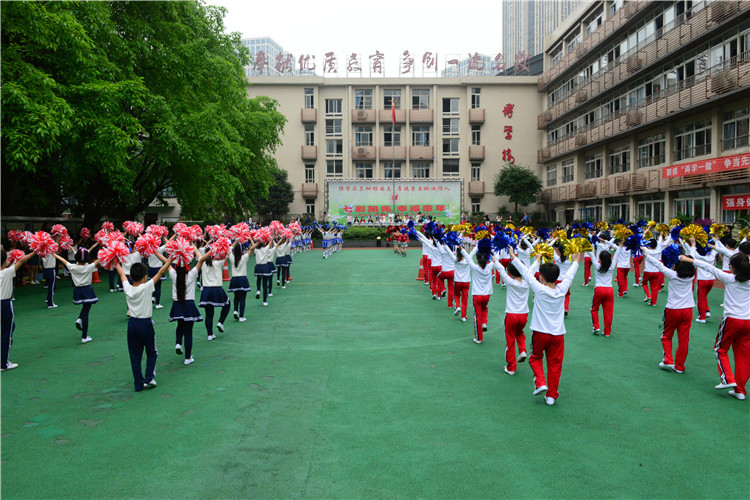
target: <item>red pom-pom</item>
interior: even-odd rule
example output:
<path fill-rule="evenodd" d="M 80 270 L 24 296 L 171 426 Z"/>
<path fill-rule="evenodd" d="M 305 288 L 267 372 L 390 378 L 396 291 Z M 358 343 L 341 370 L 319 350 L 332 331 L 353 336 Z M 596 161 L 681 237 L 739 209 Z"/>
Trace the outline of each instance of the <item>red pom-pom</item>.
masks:
<path fill-rule="evenodd" d="M 14 249 L 9 252 L 7 257 L 8 261 L 10 264 L 14 264 L 22 259 L 25 255 L 23 251 L 18 249 Z"/>
<path fill-rule="evenodd" d="M 260 241 L 265 244 L 269 243 L 273 237 L 270 227 L 263 227 L 257 231 L 256 237 L 255 239 Z"/>
<path fill-rule="evenodd" d="M 147 227 L 146 233 L 155 235 L 159 239 L 166 236 L 169 232 L 166 226 L 152 224 Z"/>
<path fill-rule="evenodd" d="M 213 260 L 223 260 L 227 258 L 231 244 L 229 239 L 225 237 L 219 237 L 216 241 L 211 244 L 211 256 Z"/>
<path fill-rule="evenodd" d="M 242 222 L 232 226 L 229 231 L 232 237 L 238 240 L 242 245 L 249 240 L 251 232 L 247 223 Z"/>
<path fill-rule="evenodd" d="M 91 233 L 90 229 L 86 228 L 87 227 L 82 227 L 80 231 L 80 237 L 86 239 L 91 237 Z"/>
<path fill-rule="evenodd" d="M 28 231 L 23 231 L 22 235 L 22 239 L 21 241 L 27 245 L 30 245 L 32 240 L 33 234 L 32 232 Z"/>
<path fill-rule="evenodd" d="M 32 236 L 30 245 L 31 249 L 37 253 L 42 258 L 46 257 L 53 253 L 57 252 L 59 250 L 59 246 L 49 234 L 43 231 L 39 231 Z"/>
<path fill-rule="evenodd" d="M 182 223 L 183 222 L 179 222 L 175 224 L 174 223 L 173 229 L 172 227 L 173 232 L 179 236 L 183 230 L 187 227 L 186 224 Z"/>
<path fill-rule="evenodd" d="M 113 241 L 110 245 L 104 248 L 99 251 L 97 257 L 102 267 L 108 270 L 114 269 L 116 263 L 122 264 L 130 253 L 128 247 L 121 241 Z"/>
<path fill-rule="evenodd" d="M 13 242 L 20 242 L 24 240 L 24 236 L 23 231 L 19 230 L 10 230 L 7 235 L 9 240 Z"/>
<path fill-rule="evenodd" d="M 112 222 L 106 221 L 102 223 L 102 230 L 104 230 L 106 232 L 111 232 L 115 230 L 114 225 Z"/>
<path fill-rule="evenodd" d="M 285 229 L 283 224 L 278 221 L 272 221 L 269 225 L 268 227 L 274 236 L 275 235 L 279 235 Z"/>
<path fill-rule="evenodd" d="M 188 267 L 194 256 L 194 249 L 191 243 L 187 239 L 181 238 L 177 238 L 166 243 L 166 250 L 169 256 L 173 258 L 173 262 L 178 266 L 183 267 Z"/>
<path fill-rule="evenodd" d="M 95 236 L 96 241 L 103 247 L 110 245 L 114 242 L 124 242 L 124 234 L 116 230 L 109 233 L 104 232 L 104 230 L 100 230 Z"/>
<path fill-rule="evenodd" d="M 221 237 L 227 237 L 231 234 L 227 230 L 225 225 L 207 225 L 205 229 L 207 233 L 211 239 L 217 239 Z"/>
<path fill-rule="evenodd" d="M 143 230 L 143 225 L 140 223 L 132 221 L 125 221 L 123 224 L 123 228 L 129 235 L 134 236 L 138 236 Z"/>
<path fill-rule="evenodd" d="M 59 247 L 63 249 L 68 250 L 72 249 L 72 248 L 74 244 L 74 240 L 67 234 L 66 234 L 61 237 L 59 244 Z"/>
<path fill-rule="evenodd" d="M 288 228 L 287 228 L 283 230 L 281 234 L 283 238 L 290 240 L 294 237 L 294 234 L 292 230 Z"/>
<path fill-rule="evenodd" d="M 160 238 L 153 234 L 148 233 L 139 237 L 135 244 L 135 247 L 139 254 L 145 257 L 148 257 L 154 254 L 158 249 L 160 245 Z"/>
<path fill-rule="evenodd" d="M 67 228 L 61 224 L 56 224 L 52 226 L 51 231 L 51 235 L 54 237 L 67 236 L 68 234 Z"/>
<path fill-rule="evenodd" d="M 202 228 L 198 225 L 194 225 L 190 227 L 191 233 L 191 241 L 193 241 L 200 240 L 203 236 L 203 232 Z"/>
<path fill-rule="evenodd" d="M 298 223 L 294 222 L 290 223 L 287 227 L 292 230 L 294 235 L 298 235 L 302 234 L 302 230 L 301 226 Z"/>

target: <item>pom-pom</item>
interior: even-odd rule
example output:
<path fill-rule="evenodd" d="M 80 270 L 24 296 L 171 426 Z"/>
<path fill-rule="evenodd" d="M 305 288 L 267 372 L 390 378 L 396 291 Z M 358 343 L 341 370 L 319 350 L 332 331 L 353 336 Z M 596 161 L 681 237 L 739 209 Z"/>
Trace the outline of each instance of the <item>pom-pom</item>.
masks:
<path fill-rule="evenodd" d="M 50 232 L 53 237 L 59 237 L 68 235 L 68 231 L 66 227 L 61 224 L 56 224 L 54 225 L 53 225 Z"/>
<path fill-rule="evenodd" d="M 626 221 L 622 218 L 620 218 L 616 220 L 615 224 L 618 225 L 625 225 L 626 223 Z"/>
<path fill-rule="evenodd" d="M 173 232 L 178 235 L 179 238 L 181 233 L 181 232 L 185 230 L 186 227 L 187 229 L 187 225 L 181 222 L 177 222 L 172 228 Z"/>
<path fill-rule="evenodd" d="M 33 251 L 35 251 L 38 256 L 44 258 L 59 250 L 59 246 L 47 232 L 39 231 L 34 234 L 31 239 L 30 246 Z"/>
<path fill-rule="evenodd" d="M 194 248 L 190 241 L 184 238 L 179 237 L 166 243 L 166 253 L 172 258 L 175 265 L 179 267 L 188 267 L 194 256 Z"/>
<path fill-rule="evenodd" d="M 506 230 L 509 229 L 512 231 L 516 230 L 516 226 L 514 224 L 510 223 L 506 224 L 505 227 Z"/>
<path fill-rule="evenodd" d="M 708 236 L 702 227 L 696 224 L 691 224 L 681 229 L 680 234 L 679 232 L 680 237 L 687 241 L 691 238 L 694 238 L 698 244 L 705 247 L 708 240 Z"/>
<path fill-rule="evenodd" d="M 266 227 L 257 230 L 256 237 L 252 239 L 260 241 L 264 244 L 268 244 L 273 238 L 270 228 Z"/>
<path fill-rule="evenodd" d="M 281 234 L 281 233 L 284 229 L 284 225 L 280 222 L 276 220 L 275 220 L 270 223 L 268 227 L 274 236 Z"/>
<path fill-rule="evenodd" d="M 492 245 L 492 250 L 498 253 L 508 248 L 510 244 L 512 237 L 510 237 L 503 232 L 498 232 L 492 239 L 491 243 Z"/>
<path fill-rule="evenodd" d="M 541 263 L 546 263 L 554 261 L 554 250 L 550 245 L 546 243 L 541 242 L 534 246 L 531 256 L 539 255 L 541 258 Z"/>
<path fill-rule="evenodd" d="M 104 230 L 106 232 L 111 232 L 115 230 L 114 225 L 113 223 L 109 221 L 106 221 L 102 223 L 102 230 Z"/>
<path fill-rule="evenodd" d="M 226 230 L 226 226 L 222 224 L 223 225 L 206 225 L 205 231 L 211 239 L 217 239 L 221 237 L 226 237 L 231 234 Z"/>
<path fill-rule="evenodd" d="M 161 241 L 159 237 L 152 233 L 146 233 L 138 238 L 135 244 L 135 247 L 139 254 L 145 257 L 152 256 L 158 249 Z"/>
<path fill-rule="evenodd" d="M 708 255 L 710 253 L 710 249 L 706 246 L 703 246 L 699 244 L 696 244 L 696 251 L 699 255 L 704 256 Z"/>
<path fill-rule="evenodd" d="M 80 237 L 84 239 L 87 239 L 91 237 L 91 233 L 90 229 L 86 228 L 87 227 L 82 227 L 80 231 Z"/>
<path fill-rule="evenodd" d="M 293 231 L 291 229 L 287 228 L 286 228 L 282 231 L 281 236 L 284 238 L 288 240 L 289 240 L 293 239 L 294 235 Z"/>
<path fill-rule="evenodd" d="M 60 238 L 59 245 L 60 248 L 66 250 L 70 250 L 72 249 L 74 244 L 74 240 L 66 233 Z"/>
<path fill-rule="evenodd" d="M 302 229 L 298 223 L 297 222 L 293 222 L 288 225 L 288 229 L 292 230 L 293 234 L 295 235 L 299 235 L 302 233 Z M 413 220 L 412 222 L 411 220 L 412 224 L 413 226 Z"/>
<path fill-rule="evenodd" d="M 451 250 L 455 249 L 456 245 L 460 244 L 458 232 L 454 231 L 449 231 L 445 236 L 445 243 Z M 408 231 L 409 228 L 404 228 Z"/>
<path fill-rule="evenodd" d="M 24 232 L 20 230 L 10 230 L 7 235 L 9 240 L 13 242 L 22 242 L 24 239 Z"/>
<path fill-rule="evenodd" d="M 155 236 L 160 239 L 168 235 L 169 231 L 166 226 L 153 224 L 146 227 L 146 233 L 151 234 Z"/>
<path fill-rule="evenodd" d="M 553 238 L 554 238 L 561 242 L 568 239 L 567 232 L 564 230 L 557 230 L 552 233 Z"/>
<path fill-rule="evenodd" d="M 478 249 L 478 253 L 487 254 L 489 254 L 491 250 L 491 242 L 489 238 L 490 237 L 488 237 L 479 240 L 477 245 Z"/>
<path fill-rule="evenodd" d="M 520 232 L 524 235 L 528 237 L 531 237 L 534 233 L 534 228 L 531 226 L 524 226 L 520 228 Z"/>
<path fill-rule="evenodd" d="M 464 224 L 451 225 L 450 230 L 458 233 L 463 236 L 467 236 L 473 233 L 473 226 L 469 223 L 462 223 Z"/>
<path fill-rule="evenodd" d="M 485 229 L 483 230 L 478 230 L 475 234 L 474 239 L 478 241 L 482 240 L 486 238 L 490 238 L 490 232 Z M 481 226 L 479 227 L 483 227 L 485 226 Z"/>
<path fill-rule="evenodd" d="M 676 244 L 671 244 L 662 251 L 661 255 L 661 259 L 664 266 L 671 269 L 679 259 L 680 253 L 679 246 Z"/>
<path fill-rule="evenodd" d="M 718 223 L 715 223 L 710 226 L 710 233 L 715 239 L 719 239 L 724 236 L 725 232 L 727 231 L 727 227 L 723 225 Z"/>
<path fill-rule="evenodd" d="M 407 228 L 410 229 L 414 227 L 415 225 L 415 224 L 414 220 L 409 220 L 407 223 Z"/>
<path fill-rule="evenodd" d="M 563 250 L 564 255 L 569 256 L 578 253 L 583 253 L 588 252 L 593 250 L 592 244 L 587 237 L 573 237 L 565 242 L 565 246 Z"/>
<path fill-rule="evenodd" d="M 95 234 L 95 239 L 99 244 L 100 246 L 105 247 L 117 241 L 122 242 L 124 241 L 124 234 L 118 231 L 114 230 L 108 234 L 103 230 L 101 230 Z"/>
<path fill-rule="evenodd" d="M 22 259 L 25 255 L 25 253 L 21 250 L 19 249 L 9 250 L 7 257 L 9 264 L 14 264 Z"/>
<path fill-rule="evenodd" d="M 618 224 L 614 226 L 613 232 L 616 239 L 623 241 L 627 239 L 630 236 L 634 234 L 632 230 L 628 228 L 621 224 Z"/>
<path fill-rule="evenodd" d="M 680 233 L 683 228 L 683 226 L 681 225 L 677 225 L 671 229 L 671 231 L 670 235 L 673 241 L 677 242 L 680 238 Z"/>
<path fill-rule="evenodd" d="M 26 244 L 30 246 L 34 233 L 33 233 L 29 231 L 23 231 L 22 236 L 23 236 L 21 241 Z"/>
<path fill-rule="evenodd" d="M 211 257 L 214 260 L 223 260 L 227 258 L 231 244 L 230 240 L 227 238 L 222 236 L 210 245 Z"/>
<path fill-rule="evenodd" d="M 646 225 L 646 227 L 650 228 L 655 226 L 658 224 L 655 221 L 651 220 L 649 220 Z"/>
<path fill-rule="evenodd" d="M 201 239 L 203 235 L 203 230 L 197 225 L 190 226 L 182 225 L 184 226 L 180 229 L 179 236 L 180 237 L 192 242 Z"/>
<path fill-rule="evenodd" d="M 641 237 L 637 234 L 632 234 L 626 238 L 624 242 L 624 248 L 631 251 L 636 255 L 640 255 L 640 248 L 642 244 Z"/>
<path fill-rule="evenodd" d="M 674 218 L 672 220 L 671 218 L 669 225 L 670 227 L 674 227 L 680 225 L 681 225 L 681 223 L 680 219 Z"/>
<path fill-rule="evenodd" d="M 599 231 L 607 231 L 609 228 L 609 226 L 607 222 L 605 221 L 600 221 L 597 225 L 597 229 L 599 229 Z"/>
<path fill-rule="evenodd" d="M 102 267 L 108 270 L 111 270 L 115 268 L 115 264 L 122 264 L 130 253 L 128 247 L 121 241 L 114 241 L 108 246 L 100 250 L 97 255 L 98 260 Z"/>
<path fill-rule="evenodd" d="M 661 223 L 663 224 L 658 224 L 656 227 L 656 231 L 661 234 L 664 235 L 668 234 L 670 230 L 668 225 Z"/>
<path fill-rule="evenodd" d="M 597 244 L 600 240 L 600 238 L 596 235 L 592 235 L 590 239 L 590 241 L 592 244 L 593 245 Z"/>
<path fill-rule="evenodd" d="M 738 231 L 738 238 L 741 239 L 749 239 L 750 241 L 750 227 L 746 228 L 744 228 Z"/>
<path fill-rule="evenodd" d="M 248 224 L 243 222 L 234 225 L 230 228 L 230 232 L 232 237 L 236 239 L 242 244 L 246 243 L 250 239 L 251 233 Z"/>
<path fill-rule="evenodd" d="M 537 234 L 542 241 L 545 241 L 549 239 L 552 232 L 551 229 L 544 227 L 546 228 L 541 228 L 537 230 Z"/>
<path fill-rule="evenodd" d="M 140 223 L 132 221 L 125 221 L 123 224 L 123 228 L 129 235 L 134 236 L 138 236 L 143 230 L 143 225 Z"/>

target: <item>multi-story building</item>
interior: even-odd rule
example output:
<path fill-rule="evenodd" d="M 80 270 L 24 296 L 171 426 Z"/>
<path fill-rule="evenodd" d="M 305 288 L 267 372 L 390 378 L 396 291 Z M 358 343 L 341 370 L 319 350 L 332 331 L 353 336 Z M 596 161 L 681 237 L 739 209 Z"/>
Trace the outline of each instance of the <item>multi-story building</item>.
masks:
<path fill-rule="evenodd" d="M 536 152 L 542 133 L 536 128 L 536 117 L 541 111 L 541 100 L 536 90 L 536 77 L 467 77 L 445 78 L 394 78 L 250 77 L 247 92 L 250 97 L 265 95 L 278 100 L 279 109 L 288 119 L 280 146 L 275 155 L 280 167 L 287 170 L 296 195 L 289 213 L 321 214 L 326 208 L 325 180 L 358 179 L 463 179 L 463 212 L 496 212 L 501 205 L 513 208 L 506 198 L 494 196 L 493 181 L 498 171 L 511 157 L 518 163 L 536 170 Z"/>
<path fill-rule="evenodd" d="M 518 54 L 525 53 L 528 57 L 532 57 L 544 51 L 545 36 L 553 32 L 573 11 L 580 4 L 582 0 L 502 0 L 502 22 L 503 52 L 506 58 L 512 60 Z"/>
<path fill-rule="evenodd" d="M 275 66 L 276 57 L 284 53 L 284 49 L 276 41 L 269 37 L 265 36 L 264 37 L 244 38 L 240 41 L 243 45 L 249 48 L 251 59 L 251 64 L 245 67 L 245 76 L 257 76 L 261 75 L 261 70 L 263 75 L 274 76 L 280 76 L 281 74 Z M 264 56 L 269 64 L 263 65 L 262 69 L 257 69 L 253 63 L 258 60 L 259 52 Z"/>
<path fill-rule="evenodd" d="M 544 109 L 537 121 L 545 136 L 537 156 L 545 189 L 542 196 L 551 218 L 569 222 L 576 219 L 597 220 L 611 218 L 668 220 L 678 214 L 730 222 L 740 215 L 747 216 L 747 209 L 741 210 L 750 199 L 750 1 L 631 1 L 615 0 L 582 4 L 549 39 L 545 51 L 545 70 L 538 82 Z"/>
<path fill-rule="evenodd" d="M 475 56 L 469 57 L 459 60 L 457 64 L 452 64 L 440 73 L 442 77 L 471 76 L 492 76 L 497 72 L 493 70 L 493 61 L 490 55 L 475 54 Z"/>

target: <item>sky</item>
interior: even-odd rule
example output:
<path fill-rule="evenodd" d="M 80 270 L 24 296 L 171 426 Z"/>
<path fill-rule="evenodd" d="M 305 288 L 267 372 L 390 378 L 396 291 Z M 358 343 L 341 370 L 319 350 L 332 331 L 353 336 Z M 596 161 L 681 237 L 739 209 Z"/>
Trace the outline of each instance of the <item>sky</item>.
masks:
<path fill-rule="evenodd" d="M 341 0 L 320 0 L 314 1 L 292 0 L 205 0 L 208 4 L 226 7 L 228 11 L 224 20 L 227 31 L 241 33 L 243 37 L 270 36 L 297 59 L 300 54 L 315 54 L 319 72 L 325 52 L 334 52 L 339 58 L 339 71 L 342 71 L 342 62 L 352 53 L 360 54 L 366 68 L 368 56 L 377 50 L 385 55 L 386 76 L 397 76 L 399 56 L 407 49 L 421 67 L 422 55 L 426 52 L 437 53 L 438 64 L 442 70 L 448 57 L 463 59 L 476 52 L 494 57 L 502 48 L 501 24 L 502 0 L 469 0 L 465 3 L 436 0 L 378 0 L 374 2 L 357 2 Z"/>

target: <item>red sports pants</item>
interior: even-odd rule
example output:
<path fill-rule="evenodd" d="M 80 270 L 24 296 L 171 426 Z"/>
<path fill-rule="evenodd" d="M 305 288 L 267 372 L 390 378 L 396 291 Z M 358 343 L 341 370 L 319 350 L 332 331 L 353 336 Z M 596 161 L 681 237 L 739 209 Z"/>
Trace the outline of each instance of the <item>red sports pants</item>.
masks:
<path fill-rule="evenodd" d="M 604 330 L 603 332 L 605 336 L 610 336 L 613 317 L 614 301 L 614 292 L 612 287 L 595 287 L 592 302 L 591 313 L 593 329 L 600 329 L 599 316 L 599 307 L 601 306 L 603 310 L 604 326 Z"/>
<path fill-rule="evenodd" d="M 558 388 L 561 375 L 564 352 L 564 335 L 553 335 L 534 331 L 532 335 L 532 353 L 529 359 L 529 363 L 534 375 L 535 388 L 546 384 L 548 388 L 546 395 L 555 399 L 559 396 Z M 545 376 L 542 359 L 546 355 L 547 361 L 547 379 Z"/>
<path fill-rule="evenodd" d="M 659 272 L 644 272 L 641 283 L 646 297 L 651 298 L 651 305 L 655 305 L 657 302 L 659 292 L 661 287 L 663 275 Z"/>
<path fill-rule="evenodd" d="M 516 344 L 518 347 L 518 353 L 526 352 L 526 338 L 524 332 L 524 328 L 527 323 L 527 313 L 518 314 L 512 313 L 506 313 L 505 322 L 506 352 L 505 350 L 507 368 L 511 371 L 516 371 L 517 367 L 516 350 Z"/>
<path fill-rule="evenodd" d="M 442 284 L 444 279 L 447 284 L 444 288 L 448 290 L 448 307 L 451 308 L 453 307 L 454 291 L 454 271 L 441 271 L 439 278 L 440 283 Z"/>
<path fill-rule="evenodd" d="M 500 259 L 500 263 L 506 270 L 513 259 Z M 500 284 L 501 280 L 501 276 L 500 273 L 495 270 L 495 272 L 494 270 L 496 280 L 496 284 Z"/>
<path fill-rule="evenodd" d="M 747 395 L 746 384 L 750 375 L 750 320 L 745 320 L 728 317 L 724 317 L 721 323 L 717 336 L 714 349 L 717 360 L 719 375 L 722 383 L 737 383 L 736 392 Z M 734 352 L 735 371 L 733 376 L 728 355 L 730 346 Z"/>
<path fill-rule="evenodd" d="M 641 281 L 641 273 L 640 268 L 642 263 L 644 259 L 644 256 L 640 255 L 636 256 L 633 256 L 633 266 L 635 274 L 636 283 L 640 283 Z"/>
<path fill-rule="evenodd" d="M 421 261 L 421 265 L 423 272 L 424 282 L 429 284 L 430 280 L 431 266 L 430 260 L 427 255 L 423 255 Z"/>
<path fill-rule="evenodd" d="M 586 256 L 585 258 L 584 265 L 584 284 L 588 284 L 591 278 L 591 272 L 592 262 L 590 257 Z"/>
<path fill-rule="evenodd" d="M 698 280 L 698 292 L 697 296 L 698 300 L 697 303 L 699 315 L 699 319 L 706 320 L 706 312 L 710 311 L 707 300 L 707 296 L 713 287 L 714 283 L 713 279 L 709 280 Z"/>
<path fill-rule="evenodd" d="M 570 295 L 570 288 L 569 288 L 565 296 L 564 307 L 565 312 L 569 311 Z M 556 284 L 557 285 L 561 283 L 562 283 L 562 281 L 557 279 Z"/>
<path fill-rule="evenodd" d="M 686 358 L 688 353 L 690 330 L 692 322 L 692 308 L 674 309 L 666 308 L 664 312 L 664 328 L 661 340 L 663 347 L 664 354 L 663 361 L 666 364 L 674 364 L 676 370 L 684 371 Z M 672 341 L 675 330 L 677 332 L 678 342 L 678 346 L 673 359 L 672 354 L 673 350 Z"/>
<path fill-rule="evenodd" d="M 621 268 L 617 267 L 618 296 L 621 297 L 625 294 L 623 293 L 628 291 L 628 284 L 627 277 L 629 272 L 629 268 Z"/>
<path fill-rule="evenodd" d="M 468 304 L 468 294 L 470 286 L 470 282 L 454 282 L 454 296 L 456 304 L 456 308 L 461 308 L 462 319 L 466 319 L 466 316 Z"/>
<path fill-rule="evenodd" d="M 483 339 L 483 333 L 482 326 L 487 324 L 488 312 L 488 303 L 490 299 L 491 295 L 473 295 L 474 316 L 475 328 L 475 337 L 480 343 Z"/>
<path fill-rule="evenodd" d="M 439 297 L 444 289 L 444 283 L 439 280 L 439 275 L 442 270 L 442 266 L 431 266 L 431 289 L 433 296 L 437 296 Z"/>

